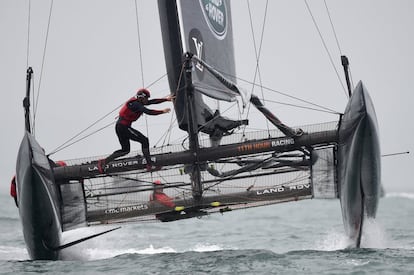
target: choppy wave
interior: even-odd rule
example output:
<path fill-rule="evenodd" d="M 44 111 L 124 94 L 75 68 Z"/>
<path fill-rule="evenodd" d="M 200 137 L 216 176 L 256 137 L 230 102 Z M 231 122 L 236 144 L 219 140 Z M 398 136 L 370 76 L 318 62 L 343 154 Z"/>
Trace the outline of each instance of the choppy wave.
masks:
<path fill-rule="evenodd" d="M 59 261 L 55 262 L 35 261 L 3 261 L 0 274 L 17 273 L 78 274 L 211 274 L 315 274 L 409 274 L 414 271 L 411 263 L 414 256 L 414 252 L 398 249 L 346 249 L 331 251 L 305 250 L 296 250 L 285 253 L 276 253 L 270 250 L 256 249 L 226 250 L 203 252 L 190 251 L 178 253 L 167 252 L 154 254 L 128 253 L 124 253 L 111 258 L 89 261 Z"/>
<path fill-rule="evenodd" d="M 393 192 L 389 193 L 386 193 L 385 197 L 388 198 L 392 198 L 396 197 L 399 198 L 414 199 L 414 193 L 398 192 Z"/>
<path fill-rule="evenodd" d="M 25 247 L 7 246 L 1 245 L 0 248 L 0 259 L 3 260 L 7 261 L 14 260 L 12 261 L 19 260 L 25 260 L 29 259 L 29 257 Z"/>
<path fill-rule="evenodd" d="M 118 230 L 90 240 L 64 250 L 65 261 L 30 261 L 25 246 L 18 217 L 0 217 L 0 274 L 44 273 L 53 274 L 213 274 L 275 274 L 356 274 L 360 273 L 387 274 L 414 274 L 414 234 L 412 230 L 414 222 L 411 218 L 413 212 L 412 193 L 389 193 L 380 206 L 376 221 L 365 221 L 361 249 L 348 249 L 348 241 L 345 235 L 338 201 L 307 201 L 265 208 L 228 213 L 222 216 L 213 216 L 205 220 L 185 220 L 174 223 L 134 225 L 127 225 Z M 69 242 L 105 230 L 103 227 L 89 227 L 63 233 L 63 242 Z M 14 208 L 8 212 L 13 214 Z"/>
<path fill-rule="evenodd" d="M 106 246 L 97 248 L 93 248 L 75 247 L 67 250 L 64 254 L 64 260 L 99 260 L 113 258 L 122 255 L 130 254 L 147 255 L 166 254 L 164 253 L 175 254 L 180 254 L 190 252 L 197 252 L 201 253 L 206 252 L 212 252 L 221 251 L 225 249 L 219 245 L 213 244 L 198 244 L 193 247 L 188 247 L 190 248 L 182 250 L 167 246 L 159 247 L 155 247 L 151 244 L 146 247 L 142 248 L 137 248 L 115 249 L 109 246 Z"/>

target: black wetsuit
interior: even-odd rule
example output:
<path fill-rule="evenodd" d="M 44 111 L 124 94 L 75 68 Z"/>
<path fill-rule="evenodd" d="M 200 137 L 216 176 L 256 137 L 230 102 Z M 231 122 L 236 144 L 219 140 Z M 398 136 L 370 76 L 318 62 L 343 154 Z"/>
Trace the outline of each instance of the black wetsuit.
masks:
<path fill-rule="evenodd" d="M 116 133 L 122 148 L 114 152 L 109 156 L 105 159 L 105 163 L 109 163 L 115 159 L 125 155 L 130 152 L 130 140 L 136 141 L 141 143 L 142 147 L 142 151 L 147 162 L 147 165 L 151 163 L 149 148 L 149 141 L 147 137 L 137 130 L 131 127 L 132 122 L 136 121 L 143 113 L 150 115 L 158 115 L 164 112 L 160 110 L 155 110 L 147 109 L 144 104 L 139 101 L 134 97 L 127 101 L 120 111 L 118 120 L 115 127 Z M 148 101 L 145 105 L 158 104 L 167 101 L 166 99 L 153 99 Z"/>

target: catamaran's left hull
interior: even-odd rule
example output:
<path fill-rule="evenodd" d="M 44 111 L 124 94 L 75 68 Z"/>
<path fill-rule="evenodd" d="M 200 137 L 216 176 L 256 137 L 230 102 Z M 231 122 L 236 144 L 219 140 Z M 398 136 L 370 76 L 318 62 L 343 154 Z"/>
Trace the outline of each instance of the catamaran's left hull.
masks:
<path fill-rule="evenodd" d="M 378 206 L 380 191 L 381 176 L 380 161 L 380 148 L 378 134 L 378 126 L 375 111 L 369 95 L 361 81 L 355 89 L 346 109 L 339 129 L 338 176 L 341 206 L 344 225 L 346 233 L 354 243 L 352 246 L 359 247 L 360 245 L 364 217 L 371 218 L 375 218 Z"/>
<path fill-rule="evenodd" d="M 29 255 L 32 260 L 54 260 L 59 259 L 59 250 L 55 249 L 61 245 L 61 227 L 59 211 L 57 205 L 58 198 L 49 162 L 42 149 L 32 136 L 27 131 L 21 143 L 17 159 L 17 174 L 16 172 L 19 207 L 19 212 L 23 228 L 23 234 Z"/>

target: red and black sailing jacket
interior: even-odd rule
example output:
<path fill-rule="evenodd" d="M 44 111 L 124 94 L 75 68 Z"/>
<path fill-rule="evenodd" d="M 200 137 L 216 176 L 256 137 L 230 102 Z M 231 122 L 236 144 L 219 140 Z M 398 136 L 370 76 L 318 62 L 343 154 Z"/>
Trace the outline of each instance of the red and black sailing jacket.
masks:
<path fill-rule="evenodd" d="M 172 208 L 176 207 L 173 201 L 169 196 L 162 192 L 155 192 L 151 194 L 150 195 L 150 201 L 156 201 L 160 203 L 165 206 Z"/>
<path fill-rule="evenodd" d="M 118 123 L 120 123 L 126 126 L 130 126 L 132 122 L 136 121 L 142 114 L 143 113 L 150 115 L 158 115 L 163 113 L 163 111 L 161 110 L 155 110 L 147 109 L 142 102 L 139 101 L 136 97 L 132 97 L 124 104 L 119 113 L 119 118 Z M 148 100 L 148 103 L 144 104 L 147 105 L 156 104 L 161 103 L 167 101 L 166 99 L 151 99 L 153 100 Z"/>

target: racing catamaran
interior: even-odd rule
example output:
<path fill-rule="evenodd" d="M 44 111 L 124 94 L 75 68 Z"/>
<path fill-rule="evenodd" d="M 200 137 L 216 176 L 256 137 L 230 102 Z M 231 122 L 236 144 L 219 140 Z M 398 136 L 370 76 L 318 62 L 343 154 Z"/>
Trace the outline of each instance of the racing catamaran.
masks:
<path fill-rule="evenodd" d="M 27 93 L 24 101 L 26 130 L 18 152 L 16 173 L 19 207 L 25 241 L 31 259 L 57 260 L 65 248 L 116 229 L 112 229 L 69 243 L 62 243 L 62 233 L 79 227 L 149 221 L 172 221 L 239 209 L 314 198 L 340 199 L 345 230 L 355 248 L 360 246 L 364 218 L 375 218 L 379 198 L 380 178 L 380 153 L 377 120 L 372 102 L 365 86 L 360 81 L 352 93 L 344 113 L 334 122 L 293 128 L 284 124 L 268 109 L 256 95 L 243 92 L 236 82 L 230 4 L 228 0 L 212 1 L 158 0 L 158 5 L 169 86 L 175 97 L 174 107 L 179 128 L 189 134 L 180 144 L 152 148 L 151 153 L 153 163 L 161 169 L 147 173 L 145 157 L 131 156 L 108 163 L 104 175 L 98 171 L 97 159 L 87 159 L 67 160 L 63 166 L 49 158 L 31 133 L 29 94 L 32 76 L 31 67 L 27 72 Z M 234 120 L 226 118 L 207 104 L 206 98 L 229 102 L 241 100 L 242 104 L 254 106 L 276 127 L 271 131 L 237 132 L 249 123 L 248 119 Z M 174 207 L 167 206 L 148 199 L 155 188 L 152 184 L 153 173 L 164 182 L 164 192 L 173 198 Z"/>

